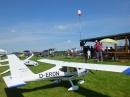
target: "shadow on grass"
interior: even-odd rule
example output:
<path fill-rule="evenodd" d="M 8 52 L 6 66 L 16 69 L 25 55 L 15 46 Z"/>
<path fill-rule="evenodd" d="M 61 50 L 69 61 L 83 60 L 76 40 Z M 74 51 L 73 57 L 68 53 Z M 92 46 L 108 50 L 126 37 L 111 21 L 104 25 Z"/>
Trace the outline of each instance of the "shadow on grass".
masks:
<path fill-rule="evenodd" d="M 6 88 L 5 90 L 7 95 L 7 97 L 23 97 L 22 93 L 29 92 L 31 92 L 39 90 L 47 89 L 50 90 L 48 89 L 58 87 L 62 87 L 66 88 L 66 91 L 69 91 L 67 89 L 71 87 L 71 83 L 70 85 L 69 81 L 62 81 L 61 83 L 57 84 L 51 84 L 43 86 L 30 89 L 23 89 L 19 88 L 9 89 Z M 86 97 L 86 96 L 89 97 L 108 97 L 110 96 L 104 95 L 102 94 L 92 90 L 85 88 L 84 88 L 80 86 L 79 85 L 79 89 L 75 91 L 74 92 Z M 73 83 L 76 84 L 77 82 L 77 80 L 73 80 Z"/>
<path fill-rule="evenodd" d="M 5 90 L 7 97 L 25 97 L 21 94 L 23 93 L 17 88 L 5 88 Z"/>
<path fill-rule="evenodd" d="M 79 89 L 75 91 L 74 92 L 79 94 L 85 97 L 109 97 L 109 96 L 101 94 L 102 93 L 99 93 L 96 91 L 91 90 L 83 87 L 79 86 Z M 67 81 L 65 81 L 61 83 L 62 85 L 60 86 L 67 88 L 67 89 L 71 87 L 71 84 Z M 78 81 L 79 80 L 73 80 L 74 85 L 76 85 Z"/>

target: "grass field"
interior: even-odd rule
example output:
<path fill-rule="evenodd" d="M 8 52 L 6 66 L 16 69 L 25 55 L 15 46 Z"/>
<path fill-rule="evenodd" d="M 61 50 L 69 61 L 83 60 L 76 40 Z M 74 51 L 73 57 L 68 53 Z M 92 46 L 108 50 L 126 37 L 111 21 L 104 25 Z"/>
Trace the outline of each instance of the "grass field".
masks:
<path fill-rule="evenodd" d="M 89 72 L 85 77 L 85 83 L 81 85 L 77 85 L 79 86 L 79 89 L 78 90 L 69 92 L 67 89 L 72 86 L 68 80 L 62 80 L 62 82 L 58 84 L 51 84 L 51 81 L 42 81 L 32 82 L 28 82 L 26 86 L 17 88 L 13 88 L 9 89 L 6 85 L 2 78 L 3 76 L 11 74 L 9 73 L 2 75 L 0 75 L 0 97 L 130 97 L 130 76 L 120 73 L 107 72 L 101 71 L 94 71 L 93 69 L 94 74 L 93 74 Z M 38 73 L 46 70 L 53 67 L 54 65 L 44 63 L 40 63 L 40 61 L 38 66 L 28 66 L 34 73 Z M 59 60 L 77 62 L 84 62 L 84 60 L 79 58 L 75 58 L 67 59 L 63 56 L 57 56 L 51 59 Z M 100 64 L 106 64 L 125 65 L 129 65 L 130 67 L 130 63 L 128 62 L 121 63 L 112 61 L 108 62 L 103 62 Z M 4 67 L 0 67 L 0 72 L 2 72 L 7 69 L 8 69 L 8 66 Z M 77 84 L 78 79 L 81 79 L 79 78 L 75 78 L 77 79 L 73 79 L 74 84 Z M 37 60 L 41 58 L 34 57 L 31 59 L 36 61 Z M 87 62 L 94 63 L 98 63 L 95 61 L 91 61 L 91 60 Z"/>

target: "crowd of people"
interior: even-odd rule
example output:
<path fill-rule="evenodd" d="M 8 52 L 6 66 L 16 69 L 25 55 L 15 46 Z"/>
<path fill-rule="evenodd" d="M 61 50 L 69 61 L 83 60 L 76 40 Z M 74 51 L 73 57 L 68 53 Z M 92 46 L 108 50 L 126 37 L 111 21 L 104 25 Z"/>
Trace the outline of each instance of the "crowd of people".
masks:
<path fill-rule="evenodd" d="M 111 46 L 110 48 L 106 47 L 106 48 L 103 52 L 102 48 L 103 46 L 101 42 L 100 44 L 100 42 L 96 40 L 94 46 L 83 46 L 83 49 L 82 47 L 83 50 L 77 50 L 77 48 L 76 47 L 71 49 L 67 49 L 67 51 L 65 53 L 66 58 L 71 58 L 69 57 L 76 58 L 78 56 L 80 56 L 86 60 L 87 59 L 95 59 L 96 58 L 98 62 L 101 61 L 105 60 L 102 58 L 108 58 L 109 55 L 112 59 L 112 56 L 113 58 L 114 54 L 108 54 L 110 55 L 106 54 L 106 53 L 110 52 L 114 52 L 114 50 Z M 49 58 L 53 57 L 54 53 L 53 50 L 49 49 L 47 55 Z M 41 52 L 44 53 L 46 52 Z"/>
<path fill-rule="evenodd" d="M 114 54 L 113 53 L 111 54 L 107 54 L 108 52 L 114 52 L 114 50 L 111 46 L 110 48 L 106 47 L 106 48 L 103 52 L 102 48 L 103 46 L 101 42 L 100 44 L 100 42 L 96 40 L 94 46 L 89 47 L 91 46 L 84 46 L 83 48 L 84 54 L 84 58 L 87 59 L 91 59 L 96 58 L 98 62 L 101 61 L 103 61 L 103 58 L 108 58 L 108 56 L 112 58 L 114 57 Z"/>
<path fill-rule="evenodd" d="M 78 51 L 76 47 L 75 48 L 69 49 L 66 51 L 66 58 L 70 58 L 70 56 L 74 57 L 75 59 L 76 55 L 77 57 Z"/>
<path fill-rule="evenodd" d="M 47 50 L 43 50 L 42 52 L 38 53 L 37 57 L 38 56 L 43 57 L 44 56 L 50 58 L 54 56 L 54 49 L 49 49 Z"/>

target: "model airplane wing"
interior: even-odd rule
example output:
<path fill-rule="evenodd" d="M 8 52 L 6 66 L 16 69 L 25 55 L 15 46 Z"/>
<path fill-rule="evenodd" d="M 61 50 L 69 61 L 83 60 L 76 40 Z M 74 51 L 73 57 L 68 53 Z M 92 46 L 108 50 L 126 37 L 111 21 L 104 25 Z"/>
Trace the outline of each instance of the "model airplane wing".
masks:
<path fill-rule="evenodd" d="M 0 62 L 7 62 L 9 60 L 7 59 L 2 59 L 4 60 L 0 60 Z"/>
<path fill-rule="evenodd" d="M 3 59 L 5 60 L 0 60 L 0 62 L 8 62 L 8 59 Z M 9 66 L 9 64 L 7 64 L 1 65 L 0 63 L 0 66 Z"/>
<path fill-rule="evenodd" d="M 95 70 L 107 71 L 114 72 L 119 72 L 124 73 L 128 75 L 130 75 L 130 66 L 123 66 L 113 65 L 99 64 L 84 63 L 69 62 L 61 61 L 60 61 L 45 59 L 41 59 L 37 61 L 53 64 L 58 64 L 63 66 L 72 67 L 83 68 Z"/>
<path fill-rule="evenodd" d="M 60 61 L 47 59 L 41 59 L 36 61 L 47 63 L 56 65 L 60 65 L 66 61 Z"/>
<path fill-rule="evenodd" d="M 12 54 L 13 55 L 8 55 L 9 64 L 11 75 L 12 76 L 7 76 L 3 77 L 3 78 L 6 83 L 6 84 L 9 88 L 14 87 L 23 86 L 27 84 L 22 80 L 23 75 L 24 77 L 29 76 L 33 74 L 29 69 L 29 67 L 28 69 L 26 65 L 24 65 L 24 64 L 16 55 Z"/>
<path fill-rule="evenodd" d="M 5 72 L 0 73 L 1 75 L 6 73 L 11 71 L 9 70 L 11 69 L 8 69 L 4 71 Z"/>
<path fill-rule="evenodd" d="M 7 64 L 1 65 L 0 63 L 0 66 L 9 66 L 9 64 Z"/>

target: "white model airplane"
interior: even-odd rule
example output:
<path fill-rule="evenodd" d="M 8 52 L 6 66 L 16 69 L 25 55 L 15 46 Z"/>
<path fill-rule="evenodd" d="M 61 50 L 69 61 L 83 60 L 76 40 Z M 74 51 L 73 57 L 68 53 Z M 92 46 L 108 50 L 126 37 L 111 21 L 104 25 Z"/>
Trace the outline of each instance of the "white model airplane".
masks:
<path fill-rule="evenodd" d="M 25 65 L 36 66 L 38 65 L 38 63 L 34 61 L 28 59 L 30 59 L 35 55 L 32 53 L 30 54 L 32 55 L 24 60 L 21 60 Z M 10 60 L 7 59 L 3 59 L 5 60 L 0 60 L 0 62 L 8 62 Z M 8 66 L 10 64 L 2 65 L 0 63 L 0 66 Z"/>
<path fill-rule="evenodd" d="M 4 80 L 7 86 L 10 88 L 22 86 L 25 86 L 26 84 L 26 82 L 36 81 L 43 80 L 56 80 L 52 82 L 54 83 L 58 83 L 62 80 L 59 79 L 68 79 L 72 86 L 67 90 L 77 90 L 79 87 L 73 84 L 72 80 L 70 79 L 82 76 L 84 76 L 88 73 L 89 69 L 98 70 L 108 71 L 115 72 L 119 72 L 124 73 L 128 75 L 130 74 L 130 68 L 129 66 L 125 66 L 107 65 L 96 64 L 82 63 L 68 62 L 52 60 L 46 59 L 41 59 L 37 61 L 48 63 L 55 64 L 56 66 L 50 69 L 40 73 L 36 74 L 33 73 L 27 66 L 23 64 L 23 62 L 19 60 L 19 59 L 16 55 L 12 54 L 13 55 L 8 55 L 10 71 L 11 71 L 11 74 L 12 75 L 3 77 Z M 80 80 L 79 82 L 80 84 L 84 83 L 84 80 Z"/>
<path fill-rule="evenodd" d="M 26 65 L 33 66 L 38 66 L 38 62 L 36 62 L 28 59 L 31 59 L 34 55 L 35 54 L 31 53 L 32 55 L 24 60 L 20 60 Z M 5 60 L 0 60 L 0 62 L 6 62 L 10 60 L 7 59 L 3 59 Z M 0 74 L 4 74 L 10 71 L 10 69 L 7 70 L 1 73 Z M 9 66 L 9 64 L 7 64 L 1 65 L 0 63 L 0 66 Z"/>

